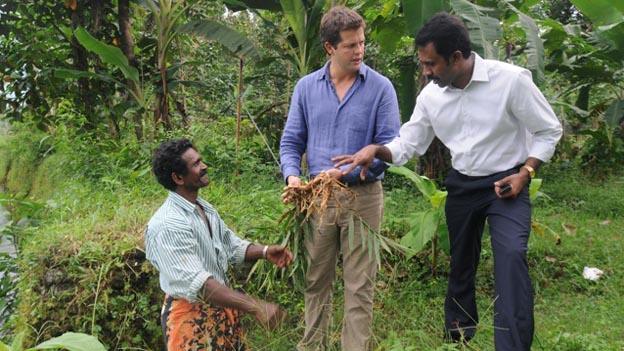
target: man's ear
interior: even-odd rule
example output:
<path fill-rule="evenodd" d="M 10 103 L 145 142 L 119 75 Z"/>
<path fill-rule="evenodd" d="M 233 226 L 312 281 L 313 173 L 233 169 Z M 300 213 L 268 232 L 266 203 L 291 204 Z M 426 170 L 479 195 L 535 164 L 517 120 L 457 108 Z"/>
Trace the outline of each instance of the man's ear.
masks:
<path fill-rule="evenodd" d="M 463 57 L 463 55 L 461 51 L 457 50 L 451 55 L 451 59 L 453 60 L 453 63 L 461 62 L 460 61 Z"/>
<path fill-rule="evenodd" d="M 173 181 L 176 185 L 183 185 L 184 183 L 184 182 L 183 178 L 174 172 L 172 172 L 171 175 L 171 177 Z"/>
<path fill-rule="evenodd" d="M 325 43 L 324 41 L 323 47 L 325 51 L 328 56 L 331 56 L 336 49 L 336 48 L 333 47 L 330 42 L 326 41 Z"/>

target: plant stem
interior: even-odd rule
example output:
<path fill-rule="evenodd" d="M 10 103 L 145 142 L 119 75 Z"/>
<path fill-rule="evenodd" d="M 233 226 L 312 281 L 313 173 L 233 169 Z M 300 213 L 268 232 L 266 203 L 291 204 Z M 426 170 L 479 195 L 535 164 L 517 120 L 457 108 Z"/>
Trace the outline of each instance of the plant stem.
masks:
<path fill-rule="evenodd" d="M 437 243 L 438 239 L 438 235 L 437 230 L 432 239 L 432 275 L 435 276 L 437 275 L 436 267 L 437 265 L 438 247 Z"/>
<path fill-rule="evenodd" d="M 236 139 L 236 168 L 235 172 L 237 177 L 239 174 L 239 158 L 240 140 L 241 118 L 242 97 L 243 85 L 243 71 L 244 61 L 241 56 L 239 59 L 239 71 L 238 84 L 237 105 L 236 112 L 237 116 Z"/>

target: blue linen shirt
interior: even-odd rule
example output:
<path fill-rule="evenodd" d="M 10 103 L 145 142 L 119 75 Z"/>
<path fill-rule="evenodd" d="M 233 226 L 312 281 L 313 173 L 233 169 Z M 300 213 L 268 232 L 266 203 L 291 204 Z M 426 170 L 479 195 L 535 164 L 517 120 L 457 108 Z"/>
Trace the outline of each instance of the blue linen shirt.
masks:
<path fill-rule="evenodd" d="M 391 141 L 398 133 L 400 126 L 398 102 L 394 88 L 387 78 L 362 63 L 355 81 L 345 95 L 342 102 L 338 99 L 334 86 L 330 78 L 328 61 L 322 68 L 301 78 L 296 85 L 293 94 L 288 117 L 281 140 L 280 147 L 281 170 L 285 180 L 292 175 L 301 176 L 301 158 L 305 151 L 310 175 L 315 176 L 322 172 L 334 167 L 331 158 L 343 154 L 353 154 L 368 144 L 385 144 Z M 366 181 L 372 181 L 383 178 L 383 172 L 388 166 L 380 160 L 376 159 L 366 175 Z M 360 167 L 341 178 L 343 182 L 356 183 L 359 179 Z"/>
<path fill-rule="evenodd" d="M 200 214 L 201 208 L 174 192 L 169 192 L 169 196 L 149 221 L 145 236 L 146 256 L 159 272 L 160 284 L 162 290 L 167 294 L 174 297 L 195 301 L 199 298 L 198 294 L 207 279 L 211 277 L 222 284 L 227 284 L 227 269 L 230 264 L 237 265 L 243 262 L 250 242 L 237 237 L 225 224 L 211 204 L 200 198 L 197 200 L 203 209 L 210 226 L 210 231 Z"/>

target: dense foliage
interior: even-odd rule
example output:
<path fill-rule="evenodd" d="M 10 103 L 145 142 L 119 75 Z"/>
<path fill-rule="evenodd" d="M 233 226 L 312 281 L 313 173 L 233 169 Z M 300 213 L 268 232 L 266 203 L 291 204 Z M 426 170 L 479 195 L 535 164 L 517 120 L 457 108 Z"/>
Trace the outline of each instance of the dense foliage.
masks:
<path fill-rule="evenodd" d="M 537 345 L 549 350 L 615 350 L 623 347 L 621 332 L 610 330 L 622 317 L 622 278 L 593 285 L 576 278 L 578 268 L 592 260 L 622 270 L 622 262 L 613 262 L 621 249 L 622 212 L 621 169 L 624 159 L 624 2 L 601 0 L 377 0 L 359 1 L 291 0 L 271 1 L 235 0 L 61 1 L 37 0 L 21 2 L 10 0 L 0 3 L 0 189 L 4 189 L 0 204 L 10 210 L 14 221 L 0 234 L 17 239 L 19 258 L 0 261 L 0 271 L 19 271 L 19 285 L 0 283 L 1 298 L 18 295 L 7 311 L 15 312 L 0 334 L 26 332 L 29 346 L 71 330 L 97 335 L 109 349 L 134 348 L 157 350 L 161 342 L 158 318 L 162 298 L 154 270 L 145 260 L 142 245 L 143 226 L 165 195 L 149 174 L 150 151 L 164 138 L 186 136 L 194 139 L 209 166 L 212 184 L 201 194 L 216 205 L 227 224 L 252 240 L 278 242 L 284 238 L 275 225 L 284 208 L 278 197 L 282 184 L 276 155 L 292 89 L 298 78 L 324 63 L 317 36 L 320 14 L 334 2 L 355 6 L 367 21 L 367 63 L 390 78 L 398 92 L 403 120 L 408 119 L 421 81 L 414 46 L 415 33 L 431 14 L 444 9 L 459 15 L 468 24 L 475 48 L 482 55 L 528 67 L 566 128 L 553 163 L 546 171 L 545 192 L 551 195 L 550 202 L 539 202 L 531 259 L 540 315 L 566 318 L 559 309 L 573 309 L 577 318 L 595 318 L 589 322 L 604 327 L 599 333 L 581 332 L 573 321 L 539 322 Z M 446 271 L 447 256 L 431 263 L 430 246 L 423 243 L 424 251 L 412 257 L 383 254 L 380 280 L 376 343 L 381 350 L 408 350 L 418 339 L 417 349 L 453 349 L 439 341 L 439 309 L 433 311 L 430 304 L 442 305 L 444 276 L 430 276 L 431 270 Z M 245 288 L 286 305 L 296 328 L 270 334 L 254 328 L 248 337 L 253 345 L 269 345 L 269 349 L 291 349 L 301 331 L 302 301 L 292 281 L 263 276 L 268 267 L 257 267 Z M 388 175 L 384 235 L 399 241 L 413 231 L 414 213 L 431 212 L 431 204 L 400 176 Z M 438 180 L 449 159 L 437 143 L 415 168 Z M 486 297 L 492 291 L 491 254 L 485 246 L 480 280 Z M 599 185 L 584 191 L 583 177 L 608 180 L 615 190 Z M 485 329 L 477 342 L 484 349 L 491 349 L 491 330 Z M 597 310 L 575 305 L 575 298 L 589 298 Z M 401 325 L 391 315 L 414 314 Z M 603 297 L 609 305 L 599 304 L 591 296 Z M 484 299 L 479 302 L 484 311 L 492 301 Z M 248 272 L 241 272 L 238 282 L 243 283 Z M 555 246 L 557 236 L 564 244 Z"/>

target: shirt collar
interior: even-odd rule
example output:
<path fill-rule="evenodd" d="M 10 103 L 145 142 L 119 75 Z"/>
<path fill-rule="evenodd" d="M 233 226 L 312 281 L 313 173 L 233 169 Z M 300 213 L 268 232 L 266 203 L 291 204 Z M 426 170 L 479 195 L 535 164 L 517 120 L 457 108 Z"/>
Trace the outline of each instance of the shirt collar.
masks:
<path fill-rule="evenodd" d="M 462 90 L 467 88 L 471 85 L 473 81 L 480 81 L 485 82 L 489 81 L 489 77 L 485 60 L 479 56 L 476 52 L 471 52 L 474 56 L 474 62 L 473 71 L 470 80 L 466 86 L 462 89 L 456 88 L 450 84 L 444 87 L 442 91 L 449 91 L 449 89 L 452 91 Z"/>
<path fill-rule="evenodd" d="M 475 58 L 473 72 L 471 79 L 471 81 L 482 81 L 486 82 L 489 81 L 489 76 L 487 70 L 487 66 L 485 60 L 479 56 L 476 52 L 473 52 L 475 56 Z"/>
<path fill-rule="evenodd" d="M 179 206 L 186 211 L 190 212 L 194 212 L 197 207 L 197 205 L 190 202 L 186 199 L 177 193 L 173 191 L 169 191 L 169 200 L 175 204 Z M 205 212 L 212 214 L 216 212 L 210 203 L 198 196 L 197 201 L 201 206 Z"/>
<path fill-rule="evenodd" d="M 212 214 L 216 212 L 212 205 L 200 197 L 198 197 L 197 200 L 205 212 Z"/>
<path fill-rule="evenodd" d="M 480 57 L 477 53 L 473 51 L 472 53 L 475 57 L 474 67 L 472 69 L 472 75 L 470 78 L 470 80 L 463 89 L 456 88 L 450 84 L 441 89 L 443 91 L 459 91 L 467 89 L 473 82 L 490 82 L 490 77 L 487 72 L 487 67 L 485 63 L 485 60 Z"/>
<path fill-rule="evenodd" d="M 318 78 L 316 79 L 320 80 L 327 79 L 330 75 L 329 69 L 330 67 L 330 62 L 329 60 L 324 64 L 323 68 L 318 71 Z M 361 80 L 366 80 L 366 79 L 368 72 L 368 66 L 363 63 L 365 62 L 362 62 L 359 69 L 359 76 L 363 79 Z"/>
<path fill-rule="evenodd" d="M 188 212 L 194 212 L 196 208 L 196 204 L 194 204 L 189 201 L 174 191 L 169 191 L 169 195 L 168 199 L 181 208 Z M 203 200 L 202 200 L 198 198 L 198 200 L 203 207 L 204 205 Z"/>

